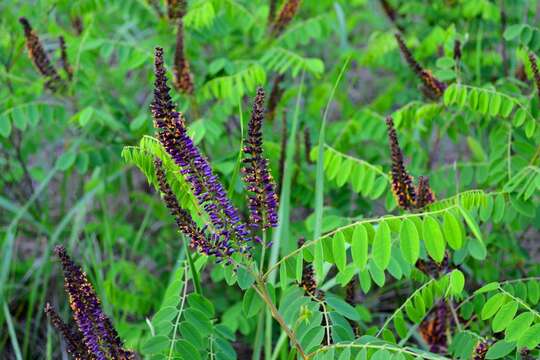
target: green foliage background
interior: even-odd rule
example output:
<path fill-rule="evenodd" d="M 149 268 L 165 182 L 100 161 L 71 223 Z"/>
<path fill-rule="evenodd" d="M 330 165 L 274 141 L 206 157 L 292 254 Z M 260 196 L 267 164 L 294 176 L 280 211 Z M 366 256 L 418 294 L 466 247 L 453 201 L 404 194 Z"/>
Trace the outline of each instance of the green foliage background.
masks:
<path fill-rule="evenodd" d="M 540 338 L 539 215 L 540 165 L 539 97 L 526 53 L 540 54 L 539 10 L 535 1 L 389 0 L 397 13 L 396 23 L 390 22 L 378 0 L 303 1 L 298 14 L 279 38 L 268 34 L 268 0 L 190 0 L 185 20 L 186 50 L 196 86 L 193 97 L 171 91 L 179 109 L 185 113 L 191 136 L 208 157 L 242 214 L 248 214 L 239 170 L 239 153 L 256 87 L 261 84 L 269 95 L 277 75 L 285 75 L 275 119 L 264 122 L 265 153 L 281 186 L 280 228 L 273 230 L 267 289 L 284 319 L 312 358 L 457 358 L 468 359 L 480 339 L 494 339 L 492 358 L 519 358 L 527 347 L 537 357 Z M 49 300 L 67 320 L 69 314 L 58 265 L 51 257 L 53 246 L 62 243 L 86 271 L 127 347 L 148 358 L 251 358 L 253 348 L 266 348 L 261 358 L 286 359 L 298 355 L 277 323 L 270 329 L 261 327 L 265 305 L 250 287 L 252 279 L 197 254 L 188 265 L 183 239 L 155 190 L 154 157 L 163 159 L 169 182 L 183 205 L 193 207 L 193 196 L 173 162 L 155 139 L 149 105 L 153 95 L 153 50 L 162 46 L 171 70 L 177 28 L 166 16 L 166 5 L 159 0 L 0 1 L 0 237 L 0 353 L 5 358 L 60 358 L 64 348 L 41 310 Z M 392 114 L 411 175 L 427 175 L 439 201 L 418 213 L 400 212 L 390 191 L 390 155 L 384 118 Z M 56 67 L 60 70 L 58 36 L 64 36 L 74 76 L 63 93 L 50 93 L 26 53 L 24 34 L 17 18 L 27 16 Z M 447 357 L 430 353 L 417 328 L 441 297 L 451 300 L 464 324 L 451 330 Z M 449 87 L 437 102 L 423 98 L 419 81 L 403 60 L 393 36 L 399 26 L 416 59 Z M 320 288 L 328 293 L 323 307 L 295 285 L 301 280 L 303 259 L 313 263 Z M 413 267 L 418 258 L 441 260 L 448 251 L 454 271 L 433 280 Z M 353 277 L 359 281 L 355 308 L 344 301 L 345 287 Z M 462 61 L 454 61 L 455 39 L 462 43 Z M 279 164 L 284 148 L 288 148 L 283 175 Z M 308 246 L 298 250 L 297 239 L 308 238 Z M 330 332 L 335 346 L 325 343 L 323 337 Z M 330 326 L 320 326 L 322 317 L 331 317 Z M 356 339 L 351 323 L 358 326 L 361 337 Z M 313 147 L 304 140 L 309 132 Z"/>

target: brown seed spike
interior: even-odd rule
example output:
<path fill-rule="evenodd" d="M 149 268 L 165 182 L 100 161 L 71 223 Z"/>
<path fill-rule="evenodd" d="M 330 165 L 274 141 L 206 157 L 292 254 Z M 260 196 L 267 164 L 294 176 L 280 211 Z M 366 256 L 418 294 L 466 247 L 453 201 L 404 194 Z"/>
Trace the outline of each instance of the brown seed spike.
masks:
<path fill-rule="evenodd" d="M 301 4 L 301 0 L 287 0 L 283 6 L 277 18 L 274 22 L 271 29 L 271 35 L 274 37 L 278 37 L 282 33 L 292 20 L 297 12 Z"/>
<path fill-rule="evenodd" d="M 61 52 L 61 60 L 62 66 L 69 80 L 71 80 L 73 76 L 73 70 L 69 62 L 67 55 L 67 50 L 64 37 L 60 35 L 59 39 L 59 43 Z"/>
<path fill-rule="evenodd" d="M 393 119 L 389 115 L 386 120 L 389 141 L 391 152 L 392 166 L 391 170 L 392 190 L 400 207 L 406 210 L 412 209 L 416 201 L 416 194 L 412 179 L 412 178 L 408 173 L 404 165 L 403 155 L 399 143 L 396 131 L 394 127 Z"/>
<path fill-rule="evenodd" d="M 175 79 L 174 84 L 177 89 L 186 94 L 192 95 L 194 93 L 194 89 L 193 76 L 190 70 L 190 66 L 185 54 L 184 35 L 184 27 L 182 18 L 180 17 L 178 20 L 177 36 L 176 41 L 176 47 L 173 72 L 174 70 Z"/>
<path fill-rule="evenodd" d="M 277 107 L 284 93 L 285 89 L 281 87 L 281 84 L 284 79 L 285 74 L 280 74 L 274 78 L 272 89 L 269 98 L 267 112 L 267 119 L 270 121 L 274 120 Z"/>
<path fill-rule="evenodd" d="M 177 19 L 181 18 L 185 16 L 187 5 L 186 0 L 168 0 L 166 1 L 167 5 L 167 10 L 169 19 Z"/>
<path fill-rule="evenodd" d="M 421 209 L 435 201 L 435 196 L 429 185 L 429 177 L 419 176 L 418 180 L 418 184 L 416 192 L 417 196 L 416 207 L 417 209 Z"/>
<path fill-rule="evenodd" d="M 401 52 L 408 65 L 419 78 L 422 82 L 424 86 L 424 92 L 428 98 L 437 99 L 445 92 L 443 91 L 447 88 L 446 84 L 442 82 L 432 75 L 430 71 L 423 69 L 421 65 L 417 62 L 409 48 L 406 45 L 402 37 L 399 33 L 395 33 L 395 37 Z"/>
<path fill-rule="evenodd" d="M 540 98 L 540 73 L 536 59 L 536 56 L 531 52 L 530 51 L 528 55 L 536 85 L 539 98 Z"/>
<path fill-rule="evenodd" d="M 33 30 L 27 18 L 21 17 L 19 21 L 23 27 L 26 40 L 26 45 L 28 52 L 30 58 L 38 70 L 46 79 L 45 86 L 54 92 L 58 90 L 62 87 L 62 80 L 56 70 L 51 63 L 38 36 Z"/>

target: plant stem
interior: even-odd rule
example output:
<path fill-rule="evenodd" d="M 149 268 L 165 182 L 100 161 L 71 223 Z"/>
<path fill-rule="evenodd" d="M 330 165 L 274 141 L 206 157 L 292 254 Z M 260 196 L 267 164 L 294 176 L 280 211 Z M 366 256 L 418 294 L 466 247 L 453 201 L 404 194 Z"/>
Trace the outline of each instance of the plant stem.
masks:
<path fill-rule="evenodd" d="M 259 278 L 256 285 L 253 285 L 254 290 L 258 293 L 262 300 L 266 303 L 267 307 L 272 315 L 272 317 L 276 320 L 292 342 L 293 346 L 297 349 L 298 353 L 302 358 L 307 360 L 308 358 L 303 349 L 296 338 L 295 334 L 291 331 L 287 325 L 272 301 L 264 284 Z M 266 353 L 267 348 L 265 351 L 265 357 L 267 356 Z M 271 355 L 271 350 L 270 352 L 270 357 L 267 358 L 270 359 Z"/>

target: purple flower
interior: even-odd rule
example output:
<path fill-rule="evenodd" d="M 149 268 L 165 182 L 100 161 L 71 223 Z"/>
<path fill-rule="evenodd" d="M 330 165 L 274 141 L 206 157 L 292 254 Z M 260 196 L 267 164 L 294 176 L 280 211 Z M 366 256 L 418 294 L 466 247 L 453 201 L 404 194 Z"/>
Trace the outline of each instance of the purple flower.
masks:
<path fill-rule="evenodd" d="M 247 190 L 250 194 L 248 199 L 250 212 L 250 222 L 253 228 L 257 229 L 259 228 L 266 229 L 270 227 L 276 227 L 278 223 L 278 217 L 277 213 L 278 201 L 275 189 L 275 182 L 269 170 L 268 160 L 262 156 L 262 127 L 264 116 L 264 89 L 258 88 L 256 97 L 254 102 L 252 114 L 248 126 L 248 135 L 244 143 L 243 151 L 246 156 L 242 162 L 246 165 L 242 170 Z"/>
<path fill-rule="evenodd" d="M 249 248 L 248 244 L 251 240 L 246 226 L 241 220 L 237 210 L 228 198 L 225 189 L 213 172 L 207 160 L 200 152 L 188 135 L 183 116 L 176 111 L 169 94 L 170 89 L 167 85 L 166 72 L 163 61 L 163 52 L 162 48 L 156 48 L 155 55 L 155 78 L 154 99 L 151 106 L 155 126 L 158 131 L 157 136 L 167 152 L 180 168 L 181 173 L 189 184 L 201 208 L 207 213 L 213 228 L 215 246 L 223 249 L 224 254 L 230 256 L 235 252 L 248 253 Z"/>
<path fill-rule="evenodd" d="M 82 335 L 82 341 L 92 356 L 100 360 L 104 360 L 112 358 L 117 359 L 133 359 L 134 354 L 127 350 L 123 349 L 123 344 L 119 337 L 110 320 L 105 314 L 101 308 L 100 301 L 86 275 L 71 259 L 67 254 L 63 246 L 56 246 L 55 251 L 62 264 L 66 292 L 69 296 L 69 301 L 77 327 Z"/>

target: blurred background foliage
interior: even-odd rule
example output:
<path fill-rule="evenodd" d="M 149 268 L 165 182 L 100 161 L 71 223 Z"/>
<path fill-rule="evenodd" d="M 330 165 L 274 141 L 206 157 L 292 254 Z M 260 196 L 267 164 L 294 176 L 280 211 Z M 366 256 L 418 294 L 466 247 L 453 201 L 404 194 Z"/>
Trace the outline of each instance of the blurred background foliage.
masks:
<path fill-rule="evenodd" d="M 388 0 L 395 12 L 393 21 L 379 1 L 365 0 L 336 1 L 332 0 L 304 1 L 292 22 L 280 36 L 269 35 L 269 1 L 221 0 L 190 0 L 184 21 L 186 56 L 190 63 L 195 91 L 193 95 L 172 92 L 179 109 L 185 113 L 191 134 L 210 160 L 239 207 L 243 202 L 242 185 L 237 173 L 238 155 L 256 85 L 282 93 L 265 124 L 265 149 L 278 182 L 282 182 L 280 162 L 291 128 L 296 99 L 300 96 L 299 128 L 295 139 L 290 200 L 290 225 L 280 239 L 282 255 L 294 249 L 299 236 L 311 237 L 314 227 L 316 147 L 323 112 L 343 63 L 349 63 L 330 105 L 325 140 L 325 195 L 322 230 L 326 232 L 359 219 L 384 215 L 397 209 L 388 185 L 390 161 L 384 116 L 393 115 L 411 174 L 427 174 L 439 200 L 470 189 L 509 193 L 506 211 L 497 222 L 489 221 L 492 214 L 480 215 L 489 258 L 480 262 L 464 251 L 454 260 L 466 270 L 468 283 L 473 289 L 487 282 L 539 275 L 539 235 L 538 190 L 540 186 L 538 126 L 539 108 L 527 52 L 540 53 L 539 10 L 536 1 Z M 68 316 L 57 265 L 50 259 L 54 245 L 63 244 L 84 267 L 127 346 L 139 352 L 150 331 L 146 320 L 159 310 L 167 288 L 184 257 L 184 247 L 169 213 L 123 146 L 139 146 L 141 137 L 154 134 L 149 107 L 153 92 L 153 48 L 163 46 L 167 62 L 172 69 L 177 27 L 167 16 L 166 4 L 162 1 L 35 0 L 0 2 L 0 192 L 0 300 L 3 306 L 0 316 L 0 352 L 3 358 L 60 358 L 63 349 L 41 310 L 47 300 Z M 242 316 L 242 293 L 228 285 L 220 268 L 206 267 L 200 273 L 206 297 L 210 300 L 240 360 L 249 357 L 258 318 Z M 369 333 L 418 286 L 412 279 L 394 280 L 361 296 L 362 333 Z M 52 62 L 67 84 L 61 91 L 51 92 L 27 55 L 23 30 L 18 20 L 22 15 L 30 21 Z M 443 82 L 471 87 L 451 86 L 444 98 L 433 102 L 422 95 L 418 80 L 402 58 L 394 34 L 399 28 L 417 60 Z M 502 110 L 490 112 L 496 96 L 523 108 L 527 115 L 501 116 Z M 62 69 L 59 36 L 64 36 L 72 79 Z M 461 61 L 455 62 L 455 40 L 461 41 Z M 356 171 L 363 171 L 369 180 L 358 184 Z"/>

